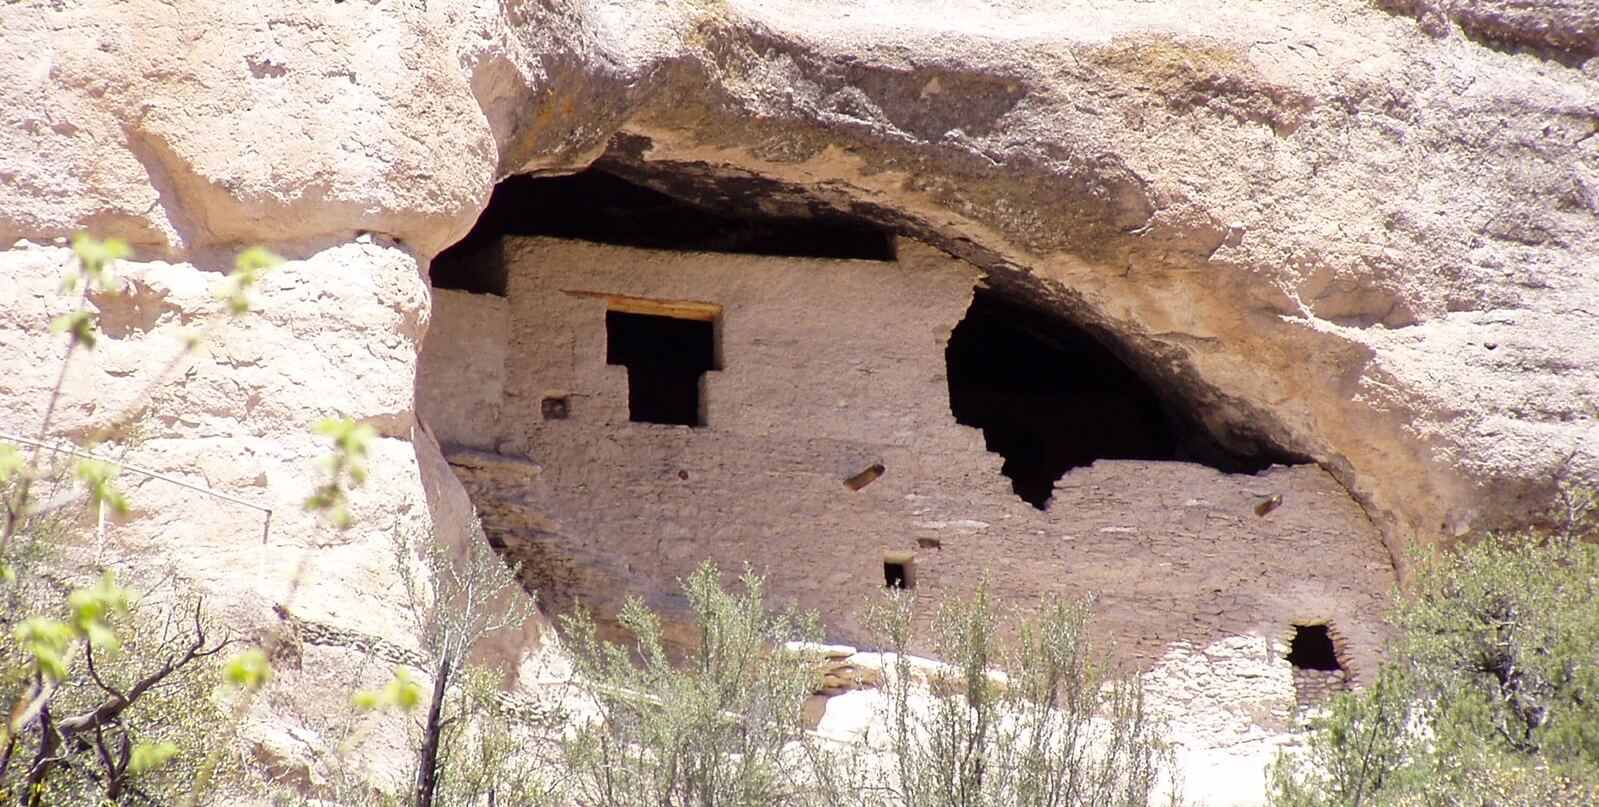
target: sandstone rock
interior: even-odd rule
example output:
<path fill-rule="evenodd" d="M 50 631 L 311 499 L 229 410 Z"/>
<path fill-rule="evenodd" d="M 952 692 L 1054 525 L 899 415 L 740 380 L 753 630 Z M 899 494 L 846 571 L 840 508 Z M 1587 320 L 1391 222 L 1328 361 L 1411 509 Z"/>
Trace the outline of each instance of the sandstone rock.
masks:
<path fill-rule="evenodd" d="M 1285 16 L 1195 3 L 1090 7 L 1020 2 L 995 9 L 956 2 L 932 16 L 912 4 L 747 0 L 712 6 L 665 4 L 637 15 L 616 4 L 569 1 L 533 16 L 463 1 L 420 8 L 358 4 L 274 14 L 222 3 L 186 7 L 183 26 L 162 3 L 131 3 L 110 11 L 8 10 L 4 151 L 10 158 L 0 236 L 40 238 L 88 225 L 166 250 L 383 232 L 430 254 L 465 230 L 497 173 L 568 169 L 595 155 L 617 130 L 610 167 L 702 199 L 755 187 L 770 210 L 796 200 L 848 209 L 915 231 L 1120 339 L 1129 354 L 1205 408 L 1216 430 L 1240 440 L 1268 439 L 1312 456 L 1337 473 L 1401 542 L 1505 523 L 1537 511 L 1556 475 L 1591 478 L 1593 346 L 1556 336 L 1592 332 L 1593 267 L 1599 160 L 1590 134 L 1599 106 L 1593 78 L 1555 62 L 1499 53 L 1465 39 L 1435 40 L 1384 11 L 1324 3 Z M 1584 5 L 1470 6 L 1470 13 L 1549 45 L 1592 40 Z"/>
<path fill-rule="evenodd" d="M 1378 0 L 1377 6 L 1415 17 L 1429 34 L 1436 36 L 1448 35 L 1450 22 L 1456 24 L 1462 33 L 1487 45 L 1512 49 L 1521 48 L 1533 54 L 1574 65 L 1599 54 L 1599 7 L 1583 0 L 1560 0 L 1533 2 L 1526 0 L 1501 0 L 1494 2 L 1447 0 Z"/>
<path fill-rule="evenodd" d="M 602 155 L 605 168 L 690 198 L 774 212 L 835 208 L 893 225 L 975 263 L 1001 284 L 1107 334 L 1144 372 L 1185 396 L 1223 438 L 1297 450 L 1329 468 L 1387 530 L 1390 549 L 1521 520 L 1540 510 L 1555 478 L 1598 479 L 1599 331 L 1599 84 L 1594 77 L 1592 4 L 1398 2 L 1424 23 L 1353 3 L 946 2 L 815 0 L 561 0 L 532 9 L 487 2 L 275 4 L 120 2 L 7 4 L 0 19 L 0 244 L 0 299 L 0 430 L 23 434 L 36 426 L 62 353 L 42 324 L 63 309 L 55 288 L 68 256 L 48 240 L 84 228 L 135 242 L 131 298 L 103 301 L 107 343 L 70 369 L 59 434 L 78 437 L 117 418 L 145 389 L 212 305 L 208 291 L 238 244 L 262 243 L 295 260 L 268 279 L 259 315 L 214 336 L 210 355 L 181 359 L 127 458 L 272 507 L 274 524 L 263 547 L 256 515 L 150 481 L 132 483 L 140 518 L 113 530 L 112 550 L 128 562 L 172 563 L 198 583 L 230 624 L 260 627 L 289 592 L 302 616 L 414 643 L 397 612 L 387 530 L 458 530 L 465 496 L 412 415 L 412 383 L 429 305 L 423 280 L 430 257 L 467 230 L 498 177 L 519 171 L 569 172 Z M 339 411 L 379 426 L 371 483 L 354 500 L 360 527 L 339 534 L 299 510 L 322 448 L 305 427 Z M 255 736 L 289 738 L 286 700 Z M 500 650 L 517 658 L 533 630 Z"/>
<path fill-rule="evenodd" d="M 355 687 L 374 684 L 355 677 L 358 669 L 383 676 L 417 646 L 407 600 L 396 570 L 393 535 L 458 542 L 466 509 L 451 510 L 447 484 L 460 491 L 454 477 L 426 469 L 437 450 L 413 420 L 411 379 L 426 318 L 426 292 L 417 257 L 403 247 L 369 238 L 300 254 L 266 275 L 251 314 L 231 320 L 213 295 L 217 266 L 212 261 L 127 261 L 116 268 L 134 296 L 105 302 L 105 334 L 94 351 L 71 357 L 53 432 L 75 439 L 124 422 L 96 452 L 271 510 L 269 531 L 262 511 L 127 470 L 119 478 L 136 511 L 125 523 L 109 525 L 103 561 L 130 574 L 172 571 L 205 597 L 208 609 L 241 641 L 257 643 L 280 624 L 275 607 L 313 626 L 314 661 L 304 661 L 298 635 L 285 640 L 274 688 L 258 703 L 244 732 L 268 766 L 307 774 L 319 749 L 290 740 L 315 734 L 310 722 L 341 710 Z M 64 358 L 65 340 L 43 326 L 72 303 L 58 288 L 71 260 L 68 249 L 20 244 L 0 258 L 0 339 L 7 369 L 0 404 L 0 433 L 34 435 Z M 300 505 L 322 478 L 316 461 L 330 448 L 310 427 L 316 419 L 340 414 L 372 424 L 381 431 L 370 455 L 371 480 L 350 495 L 356 526 L 338 531 Z M 376 778 L 403 778 L 408 764 L 401 721 L 381 721 L 365 765 Z M 504 653 L 512 670 L 538 642 L 535 627 Z M 186 338 L 199 332 L 205 350 L 185 353 Z M 395 652 L 377 652 L 377 665 L 362 664 L 361 655 L 380 646 Z"/>
<path fill-rule="evenodd" d="M 432 254 L 463 233 L 492 183 L 496 154 L 490 126 L 472 93 L 473 63 L 488 57 L 467 53 L 475 30 L 488 36 L 502 28 L 494 17 L 473 19 L 463 3 L 453 7 L 355 3 L 342 6 L 304 4 L 294 10 L 207 0 L 178 6 L 157 2 L 64 7 L 10 5 L 5 13 L 4 42 L 11 56 L 0 65 L 0 152 L 8 156 L 0 185 L 0 239 L 51 237 L 89 226 L 99 234 L 179 251 L 224 244 L 352 237 L 361 230 L 388 233 Z"/>
<path fill-rule="evenodd" d="M 1595 460 L 1583 446 L 1596 427 L 1587 407 L 1597 358 L 1591 341 L 1555 335 L 1593 330 L 1594 314 L 1580 302 L 1599 291 L 1592 263 L 1599 145 L 1590 137 L 1599 102 L 1591 77 L 1535 58 L 1506 56 L 1464 40 L 1435 41 L 1383 12 L 1328 4 L 1284 16 L 1186 4 L 1127 4 L 1108 11 L 1020 3 L 992 12 L 956 3 L 932 18 L 909 6 L 749 2 L 705 18 L 706 41 L 684 45 L 693 59 L 651 76 L 661 87 L 630 121 L 608 165 L 643 181 L 703 199 L 744 189 L 875 215 L 948 248 L 1118 338 L 1146 372 L 1186 391 L 1224 435 L 1264 437 L 1314 457 L 1336 473 L 1389 529 L 1394 553 L 1412 534 L 1425 540 L 1516 520 L 1541 506 L 1556 475 L 1593 476 Z M 1203 32 L 1184 27 L 1183 19 L 1207 19 Z"/>
<path fill-rule="evenodd" d="M 847 645 L 825 644 L 797 641 L 792 641 L 785 644 L 785 648 L 792 652 L 812 652 L 829 661 L 834 660 L 845 659 L 857 652 L 856 648 Z"/>

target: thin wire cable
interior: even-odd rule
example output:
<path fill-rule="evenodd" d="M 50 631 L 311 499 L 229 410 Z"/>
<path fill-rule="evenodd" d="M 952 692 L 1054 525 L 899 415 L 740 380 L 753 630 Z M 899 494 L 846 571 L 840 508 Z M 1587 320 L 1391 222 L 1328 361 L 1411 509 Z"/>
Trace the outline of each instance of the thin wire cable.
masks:
<path fill-rule="evenodd" d="M 264 574 L 265 553 L 269 538 L 273 509 L 240 498 L 170 476 L 166 474 L 98 455 L 59 443 L 53 444 L 21 436 L 0 432 L 0 439 L 17 442 L 86 459 L 99 461 L 152 478 L 176 485 L 264 513 L 262 538 Z"/>

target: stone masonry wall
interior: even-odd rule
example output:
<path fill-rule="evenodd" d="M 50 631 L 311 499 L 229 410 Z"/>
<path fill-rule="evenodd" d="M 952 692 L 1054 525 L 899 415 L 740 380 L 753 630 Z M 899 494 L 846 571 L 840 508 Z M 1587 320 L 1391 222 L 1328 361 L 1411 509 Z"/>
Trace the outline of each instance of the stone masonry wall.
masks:
<path fill-rule="evenodd" d="M 1350 679 L 1374 668 L 1381 628 L 1378 621 L 1395 573 L 1376 527 L 1331 476 L 1316 466 L 1276 467 L 1250 477 L 1179 462 L 1102 461 L 1066 474 L 1044 512 L 1017 498 L 979 431 L 957 424 L 949 410 L 944 348 L 979 279 L 971 266 L 904 239 L 896 263 L 650 251 L 540 238 L 507 238 L 500 247 L 510 275 L 507 297 L 434 289 L 435 325 L 419 361 L 418 406 L 482 515 L 490 541 L 523 570 L 523 580 L 553 612 L 583 603 L 605 622 L 633 595 L 668 613 L 669 628 L 686 627 L 675 581 L 708 557 L 730 573 L 747 563 L 766 574 L 774 600 L 820 611 L 830 640 L 869 644 L 860 609 L 882 586 L 885 554 L 912 557 L 916 590 L 924 596 L 970 591 L 986 576 L 1006 602 L 1024 607 L 1046 595 L 1097 595 L 1094 628 L 1143 671 L 1153 708 L 1170 718 L 1188 795 L 1206 804 L 1257 804 L 1261 768 L 1285 740 L 1300 685 L 1285 658 L 1294 624 L 1331 622 Z M 723 306 L 716 328 L 720 367 L 703 381 L 704 427 L 629 422 L 626 368 L 606 364 L 606 300 L 597 294 L 696 301 Z M 884 475 L 854 492 L 843 481 L 878 462 Z M 566 419 L 546 420 L 541 407 L 548 396 L 566 399 Z M 1257 516 L 1256 505 L 1278 495 L 1282 505 Z"/>
<path fill-rule="evenodd" d="M 481 511 L 492 541 L 524 566 L 524 580 L 556 612 L 581 601 L 604 617 L 635 593 L 666 609 L 680 608 L 674 582 L 709 557 L 731 572 L 747 563 L 764 573 L 775 600 L 820 611 L 830 640 L 867 643 L 860 608 L 882 585 L 885 553 L 911 554 L 919 594 L 969 592 L 987 575 L 1004 601 L 1025 607 L 1047 594 L 1098 596 L 1095 628 L 1117 643 L 1122 656 L 1154 671 L 1178 712 L 1186 695 L 1228 690 L 1227 675 L 1249 698 L 1218 705 L 1238 731 L 1280 731 L 1293 704 L 1292 672 L 1282 658 L 1292 624 L 1332 622 L 1354 677 L 1374 667 L 1380 613 L 1395 576 L 1376 528 L 1330 476 L 1316 466 L 1276 467 L 1252 477 L 1179 462 L 1105 461 L 1066 474 L 1045 512 L 1018 499 L 977 430 L 956 424 L 949 410 L 944 349 L 979 277 L 968 265 L 905 240 L 897 262 L 845 261 L 649 251 L 539 238 L 509 238 L 502 245 L 510 276 L 507 298 L 435 289 L 435 332 L 422 353 L 418 403 Z M 717 327 L 722 370 L 706 373 L 703 428 L 629 422 L 626 368 L 606 364 L 605 299 L 569 291 L 703 302 L 724 306 Z M 882 477 L 853 493 L 843 481 L 876 462 L 885 467 Z M 544 420 L 540 402 L 551 395 L 568 399 L 567 419 Z M 1256 516 L 1255 504 L 1280 494 L 1282 506 Z M 1248 652 L 1206 656 L 1206 648 L 1240 645 Z"/>

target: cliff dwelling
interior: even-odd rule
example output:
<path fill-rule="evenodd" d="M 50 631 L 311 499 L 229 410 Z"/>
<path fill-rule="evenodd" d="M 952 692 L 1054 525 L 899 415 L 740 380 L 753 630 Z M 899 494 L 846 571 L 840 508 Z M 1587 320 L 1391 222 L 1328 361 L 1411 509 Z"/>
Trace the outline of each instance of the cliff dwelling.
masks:
<path fill-rule="evenodd" d="M 1377 531 L 1342 487 L 1314 464 L 1285 464 L 1285 453 L 1230 451 L 1202 427 L 1204 412 L 1135 369 L 1113 334 L 1097 333 L 1007 291 L 972 265 L 931 247 L 854 220 L 739 220 L 591 170 L 582 176 L 504 182 L 476 231 L 434 265 L 434 312 L 419 371 L 418 407 L 480 511 L 486 532 L 551 612 L 582 603 L 604 619 L 634 594 L 669 612 L 681 608 L 675 581 L 708 557 L 727 571 L 749 565 L 766 574 L 775 601 L 819 611 L 831 639 L 865 643 L 860 606 L 885 587 L 931 596 L 971 589 L 986 577 L 1005 601 L 1026 607 L 1046 594 L 1098 596 L 1094 623 L 1129 659 L 1154 660 L 1177 642 L 1200 648 L 1230 636 L 1290 636 L 1295 625 L 1337 623 L 1347 673 L 1372 664 L 1392 567 Z M 1288 670 L 1287 647 L 1263 647 L 1258 660 Z"/>

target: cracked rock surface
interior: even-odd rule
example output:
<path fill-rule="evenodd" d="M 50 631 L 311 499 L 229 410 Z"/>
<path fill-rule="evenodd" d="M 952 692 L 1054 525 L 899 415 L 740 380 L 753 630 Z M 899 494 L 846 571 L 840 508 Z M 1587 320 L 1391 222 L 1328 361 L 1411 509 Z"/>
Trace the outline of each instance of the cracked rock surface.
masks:
<path fill-rule="evenodd" d="M 594 0 L 293 3 L 26 0 L 0 7 L 0 425 L 16 433 L 35 429 L 59 344 L 46 330 L 67 251 L 44 244 L 82 229 L 132 241 L 131 299 L 105 303 L 106 344 L 70 383 L 61 437 L 100 426 L 155 378 L 181 333 L 207 315 L 210 285 L 241 245 L 261 244 L 295 259 L 263 293 L 262 317 L 161 385 L 175 405 L 148 423 L 134 459 L 282 505 L 271 545 L 316 556 L 297 610 L 393 641 L 412 641 L 401 622 L 373 616 L 394 605 L 387 530 L 398 519 L 426 528 L 461 520 L 466 496 L 414 415 L 410 391 L 431 305 L 422 283 L 432 256 L 469 230 L 498 178 L 520 172 L 568 173 L 590 163 L 709 206 L 759 204 L 768 213 L 833 209 L 876 220 L 968 260 L 1002 284 L 1113 338 L 1136 365 L 1192 400 L 1217 434 L 1244 442 L 1263 439 L 1316 460 L 1354 494 L 1384 531 L 1390 550 L 1526 520 L 1542 511 L 1556 479 L 1599 477 L 1599 77 L 1591 2 L 1105 1 L 850 0 Z M 143 500 L 166 519 L 129 524 L 122 540 L 243 603 L 229 620 L 263 625 L 294 569 L 258 573 L 258 526 L 152 485 Z M 384 435 L 356 510 L 373 515 L 358 532 L 331 537 L 295 505 L 317 480 L 309 423 L 336 410 L 375 422 Z M 299 759 L 309 740 L 261 721 L 277 757 Z M 535 642 L 531 632 L 502 648 L 510 659 Z"/>
<path fill-rule="evenodd" d="M 429 257 L 468 229 L 496 177 L 523 171 L 571 171 L 604 154 L 612 170 L 711 205 L 756 192 L 767 210 L 832 207 L 882 221 L 952 251 L 1118 338 L 1144 366 L 1205 403 L 1218 432 L 1261 436 L 1321 461 L 1388 530 L 1391 548 L 1520 520 L 1539 511 L 1556 476 L 1593 477 L 1596 270 L 1599 205 L 1599 65 L 1590 60 L 1591 6 L 1411 3 L 1390 11 L 1362 4 L 970 2 L 943 2 L 937 14 L 903 0 L 564 1 L 514 10 L 483 2 L 264 5 L 202 2 L 177 10 L 155 1 L 72 8 L 17 3 L 6 9 L 0 231 L 5 241 L 56 237 L 86 226 L 172 258 L 221 245 L 348 238 L 377 231 Z"/>

